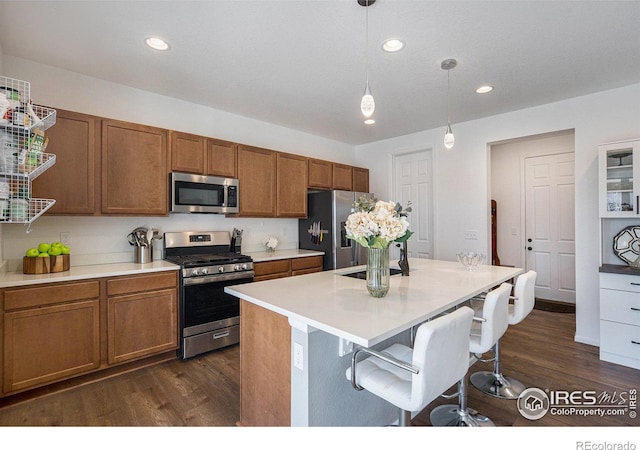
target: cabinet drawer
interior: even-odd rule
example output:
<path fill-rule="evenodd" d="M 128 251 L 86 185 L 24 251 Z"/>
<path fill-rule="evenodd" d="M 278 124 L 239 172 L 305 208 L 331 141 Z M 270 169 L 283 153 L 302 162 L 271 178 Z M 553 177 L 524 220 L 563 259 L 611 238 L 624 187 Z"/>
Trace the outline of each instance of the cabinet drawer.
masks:
<path fill-rule="evenodd" d="M 322 256 L 312 256 L 310 257 L 293 258 L 291 261 L 291 271 L 297 271 L 307 269 L 315 268 L 319 267 L 322 268 L 323 260 Z"/>
<path fill-rule="evenodd" d="M 605 273 L 600 273 L 600 286 L 601 288 L 627 291 L 640 293 L 640 276 Z"/>
<path fill-rule="evenodd" d="M 615 354 L 629 358 L 640 359 L 640 327 L 631 325 L 623 324 L 601 320 L 600 323 L 600 351 Z"/>
<path fill-rule="evenodd" d="M 640 294 L 631 292 L 622 291 L 607 289 L 600 289 L 600 315 L 601 319 L 633 325 L 640 326 Z"/>
<path fill-rule="evenodd" d="M 90 282 L 66 283 L 59 283 L 51 285 L 11 290 L 6 290 L 4 294 L 4 310 L 10 310 L 40 306 L 44 306 L 53 304 L 86 299 L 99 298 L 99 281 L 88 281 Z"/>
<path fill-rule="evenodd" d="M 153 274 L 129 277 L 120 277 L 107 280 L 107 292 L 109 296 L 130 293 L 169 288 L 173 288 L 177 286 L 177 272 L 165 272 Z"/>
<path fill-rule="evenodd" d="M 270 275 L 279 274 L 282 276 L 289 276 L 290 270 L 290 259 L 284 259 L 282 260 L 278 260 L 262 262 L 254 263 L 254 269 L 255 277 L 261 277 Z"/>

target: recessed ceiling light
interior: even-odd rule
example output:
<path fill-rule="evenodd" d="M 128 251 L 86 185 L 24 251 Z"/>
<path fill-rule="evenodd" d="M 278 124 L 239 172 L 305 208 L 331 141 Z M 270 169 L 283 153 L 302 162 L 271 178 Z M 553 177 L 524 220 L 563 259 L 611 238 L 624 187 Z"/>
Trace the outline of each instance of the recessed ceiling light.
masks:
<path fill-rule="evenodd" d="M 375 124 L 375 120 L 373 119 L 368 119 L 364 121 L 365 124 L 370 125 Z"/>
<path fill-rule="evenodd" d="M 476 93 L 481 94 L 483 94 L 491 92 L 494 88 L 493 86 L 485 85 L 487 86 L 482 86 L 476 89 Z"/>
<path fill-rule="evenodd" d="M 165 50 L 169 49 L 169 45 L 167 42 L 160 38 L 156 37 L 148 37 L 145 39 L 145 43 L 150 47 L 157 50 Z"/>
<path fill-rule="evenodd" d="M 393 38 L 395 39 L 389 39 L 384 42 L 383 43 L 382 47 L 385 51 L 390 52 L 396 52 L 400 50 L 404 47 L 404 42 L 398 39 Z"/>

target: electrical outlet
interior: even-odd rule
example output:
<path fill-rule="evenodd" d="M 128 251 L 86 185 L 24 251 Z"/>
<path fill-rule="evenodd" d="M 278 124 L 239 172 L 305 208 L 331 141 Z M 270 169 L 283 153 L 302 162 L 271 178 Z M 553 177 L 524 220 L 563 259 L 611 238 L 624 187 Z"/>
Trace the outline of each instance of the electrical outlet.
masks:
<path fill-rule="evenodd" d="M 297 343 L 294 342 L 294 367 L 295 367 L 301 370 L 304 370 L 303 356 L 303 347 L 301 344 Z"/>
<path fill-rule="evenodd" d="M 60 235 L 60 240 L 61 244 L 66 245 L 71 245 L 71 233 L 69 232 L 61 232 Z"/>
<path fill-rule="evenodd" d="M 475 230 L 466 230 L 464 233 L 464 239 L 471 240 L 477 240 L 478 238 L 478 232 Z"/>

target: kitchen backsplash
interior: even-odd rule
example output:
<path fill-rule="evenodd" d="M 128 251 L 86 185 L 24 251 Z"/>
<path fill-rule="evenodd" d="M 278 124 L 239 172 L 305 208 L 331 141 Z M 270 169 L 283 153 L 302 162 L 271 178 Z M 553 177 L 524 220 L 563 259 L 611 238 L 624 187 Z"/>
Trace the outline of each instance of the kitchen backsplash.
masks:
<path fill-rule="evenodd" d="M 127 240 L 127 235 L 134 229 L 141 226 L 159 229 L 161 234 L 168 231 L 231 231 L 235 228 L 243 229 L 242 252 L 258 252 L 264 250 L 263 240 L 271 235 L 278 239 L 278 249 L 294 249 L 298 247 L 298 219 L 261 219 L 257 218 L 245 219 L 227 218 L 223 215 L 207 214 L 176 214 L 164 217 L 42 217 L 33 223 L 29 234 L 26 233 L 26 226 L 19 224 L 0 224 L 2 271 L 20 271 L 22 266 L 22 258 L 26 250 L 42 242 L 61 241 L 61 232 L 69 232 L 71 241 L 71 266 L 123 262 L 134 262 L 134 249 Z M 154 259 L 162 259 L 162 240 L 154 248 Z"/>

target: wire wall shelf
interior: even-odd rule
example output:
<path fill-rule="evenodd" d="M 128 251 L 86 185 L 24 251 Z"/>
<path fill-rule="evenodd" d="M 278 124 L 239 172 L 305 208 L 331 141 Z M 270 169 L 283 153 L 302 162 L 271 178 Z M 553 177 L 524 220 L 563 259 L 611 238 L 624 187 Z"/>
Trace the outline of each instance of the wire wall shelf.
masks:
<path fill-rule="evenodd" d="M 55 164 L 56 156 L 45 152 L 48 142 L 45 131 L 56 123 L 56 110 L 31 103 L 30 82 L 0 76 L 0 223 L 17 223 L 28 224 L 27 233 L 31 231 L 31 223 L 39 217 L 54 204 L 56 200 L 32 198 L 32 181 Z"/>

